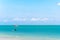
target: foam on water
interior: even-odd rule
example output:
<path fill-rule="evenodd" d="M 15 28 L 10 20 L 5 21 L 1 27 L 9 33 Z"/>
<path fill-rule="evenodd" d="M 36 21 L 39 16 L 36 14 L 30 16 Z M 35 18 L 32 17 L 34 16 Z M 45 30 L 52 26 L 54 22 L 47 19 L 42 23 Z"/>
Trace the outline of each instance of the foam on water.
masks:
<path fill-rule="evenodd" d="M 0 34 L 0 40 L 60 40 L 60 38 L 55 38 L 44 36 L 17 36 L 16 34 L 16 36 L 3 34 Z"/>

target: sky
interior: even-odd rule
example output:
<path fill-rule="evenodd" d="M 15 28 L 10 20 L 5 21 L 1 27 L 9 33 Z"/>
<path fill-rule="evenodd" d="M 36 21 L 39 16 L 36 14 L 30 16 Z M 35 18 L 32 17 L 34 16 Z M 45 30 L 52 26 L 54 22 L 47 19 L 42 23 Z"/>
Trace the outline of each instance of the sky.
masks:
<path fill-rule="evenodd" d="M 0 0 L 0 25 L 11 25 L 15 24 L 24 25 L 60 25 L 60 0 Z"/>

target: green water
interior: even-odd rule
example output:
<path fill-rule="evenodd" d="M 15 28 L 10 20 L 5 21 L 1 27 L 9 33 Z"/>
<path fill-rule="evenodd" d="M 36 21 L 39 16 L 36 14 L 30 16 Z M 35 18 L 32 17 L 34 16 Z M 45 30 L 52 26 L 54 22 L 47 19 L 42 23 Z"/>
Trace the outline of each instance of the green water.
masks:
<path fill-rule="evenodd" d="M 45 35 L 56 36 L 60 36 L 60 25 L 18 25 L 16 28 L 16 31 L 12 31 L 15 29 L 15 26 L 13 25 L 0 25 L 0 33 L 2 33 L 10 35 L 21 35 L 19 36 L 24 35 L 38 35 L 38 36 L 42 35 L 45 36 L 43 35 L 47 36 Z"/>

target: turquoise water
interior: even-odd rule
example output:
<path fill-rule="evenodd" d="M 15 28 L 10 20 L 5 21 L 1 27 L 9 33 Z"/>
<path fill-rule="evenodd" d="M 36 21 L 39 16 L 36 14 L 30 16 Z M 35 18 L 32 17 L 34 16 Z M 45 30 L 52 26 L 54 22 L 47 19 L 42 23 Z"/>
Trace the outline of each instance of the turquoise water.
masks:
<path fill-rule="evenodd" d="M 1 33 L 9 35 L 13 35 L 24 36 L 32 36 L 30 35 L 37 36 L 45 36 L 56 37 L 60 37 L 60 25 L 19 25 L 16 27 L 17 31 L 11 31 L 15 29 L 14 25 L 0 25 L 0 33 Z"/>

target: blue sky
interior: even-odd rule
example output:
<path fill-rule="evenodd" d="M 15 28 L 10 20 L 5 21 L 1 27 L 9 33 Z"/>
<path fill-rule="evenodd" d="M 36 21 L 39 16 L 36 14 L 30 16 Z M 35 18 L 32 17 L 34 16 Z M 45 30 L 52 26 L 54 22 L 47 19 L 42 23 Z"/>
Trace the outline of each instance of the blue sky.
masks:
<path fill-rule="evenodd" d="M 24 24 L 30 25 L 28 24 L 32 25 L 30 24 L 36 24 L 41 25 L 39 24 L 46 25 L 57 25 L 55 24 L 59 25 L 60 23 L 60 0 L 0 0 L 0 24 L 4 24 L 2 25 L 9 24 L 19 24 L 26 25 Z"/>

